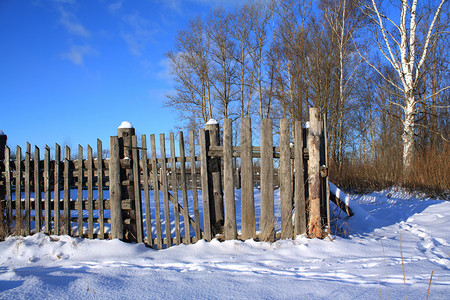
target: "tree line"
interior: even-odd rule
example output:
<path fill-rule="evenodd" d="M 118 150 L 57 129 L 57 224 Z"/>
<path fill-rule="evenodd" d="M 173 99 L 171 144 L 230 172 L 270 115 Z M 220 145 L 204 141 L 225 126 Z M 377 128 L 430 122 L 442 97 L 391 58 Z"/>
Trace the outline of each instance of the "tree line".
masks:
<path fill-rule="evenodd" d="M 445 0 L 420 1 L 416 0 L 386 1 L 370 0 L 267 0 L 263 1 L 248 1 L 232 10 L 218 8 L 211 10 L 207 16 L 191 19 L 176 35 L 173 50 L 166 54 L 174 84 L 174 91 L 167 96 L 166 105 L 178 111 L 185 127 L 194 128 L 212 118 L 216 119 L 250 117 L 257 122 L 264 118 L 285 118 L 306 122 L 309 107 L 316 107 L 327 117 L 330 159 L 336 174 L 341 176 L 344 168 L 358 164 L 384 167 L 384 175 L 394 181 L 403 182 L 412 175 L 420 157 L 432 153 L 449 153 L 450 126 L 449 19 L 449 2 Z M 395 175 L 389 176 L 389 167 L 393 168 Z M 448 170 L 448 158 L 443 170 Z"/>

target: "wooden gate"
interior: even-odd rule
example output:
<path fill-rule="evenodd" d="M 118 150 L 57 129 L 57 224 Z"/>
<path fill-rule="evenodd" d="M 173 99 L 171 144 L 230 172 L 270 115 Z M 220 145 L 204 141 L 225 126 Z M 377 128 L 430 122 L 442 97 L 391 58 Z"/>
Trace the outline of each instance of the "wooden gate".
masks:
<path fill-rule="evenodd" d="M 109 157 L 103 157 L 102 141 L 97 140 L 96 156 L 89 145 L 86 150 L 79 146 L 77 155 L 73 158 L 70 147 L 65 147 L 65 157 L 61 160 L 61 147 L 56 143 L 52 160 L 50 147 L 45 146 L 44 159 L 40 160 L 40 149 L 35 146 L 33 154 L 29 143 L 23 158 L 21 148 L 17 146 L 14 157 L 6 146 L 1 164 L 0 189 L 2 235 L 27 235 L 41 231 L 50 234 L 63 234 L 91 238 L 118 238 L 125 241 L 144 243 L 159 249 L 182 243 L 188 244 L 203 239 L 255 239 L 263 241 L 292 238 L 305 233 L 311 237 L 324 237 L 329 229 L 328 183 L 326 145 L 326 121 L 319 121 L 318 109 L 311 109 L 309 127 L 305 129 L 299 121 L 290 124 L 288 120 L 280 120 L 275 147 L 273 119 L 261 119 L 260 146 L 253 146 L 256 134 L 252 134 L 251 119 L 241 118 L 239 144 L 233 141 L 232 120 L 224 119 L 222 131 L 217 123 L 210 122 L 197 133 L 190 131 L 186 139 L 182 131 L 168 136 L 159 134 L 159 148 L 156 135 L 152 134 L 148 143 L 146 135 L 142 135 L 139 143 L 133 127 L 120 126 L 116 135 L 110 138 Z M 258 179 L 258 189 L 254 188 Z"/>

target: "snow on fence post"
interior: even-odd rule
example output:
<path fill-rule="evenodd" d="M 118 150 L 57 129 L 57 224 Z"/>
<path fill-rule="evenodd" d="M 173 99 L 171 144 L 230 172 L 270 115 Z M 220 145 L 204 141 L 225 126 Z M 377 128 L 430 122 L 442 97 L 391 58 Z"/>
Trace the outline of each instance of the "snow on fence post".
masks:
<path fill-rule="evenodd" d="M 120 168 L 119 145 L 118 136 L 110 136 L 110 152 L 109 175 L 109 186 L 111 206 L 111 235 L 112 239 L 119 238 L 117 239 L 123 240 L 123 224 L 122 219 L 121 198 L 122 200 L 121 192 L 122 188 L 120 178 Z"/>
<path fill-rule="evenodd" d="M 307 137 L 307 144 L 309 157 L 308 164 L 309 203 L 308 234 L 309 238 L 315 238 L 313 237 L 322 238 L 323 236 L 323 231 L 321 219 L 321 209 L 320 168 L 320 138 L 321 130 L 319 120 L 319 113 L 317 108 L 310 108 L 310 124 Z"/>
<path fill-rule="evenodd" d="M 117 130 L 118 141 L 119 145 L 119 159 L 128 159 L 131 164 L 127 164 L 126 168 L 120 168 L 120 180 L 126 182 L 126 184 L 121 185 L 122 193 L 121 191 L 122 200 L 128 200 L 130 205 L 123 209 L 122 208 L 123 230 L 123 237 L 124 241 L 133 242 L 137 242 L 137 235 L 135 198 L 132 163 L 131 161 L 132 155 L 132 138 L 135 134 L 135 130 L 129 121 L 123 121 Z"/>
<path fill-rule="evenodd" d="M 214 235 L 223 232 L 224 220 L 224 211 L 223 192 L 221 178 L 221 161 L 219 157 L 215 157 L 211 158 L 208 154 L 208 177 L 210 205 L 211 221 L 212 230 Z M 207 150 L 211 146 L 220 146 L 219 122 L 211 118 L 205 125 L 206 139 L 206 144 Z"/>

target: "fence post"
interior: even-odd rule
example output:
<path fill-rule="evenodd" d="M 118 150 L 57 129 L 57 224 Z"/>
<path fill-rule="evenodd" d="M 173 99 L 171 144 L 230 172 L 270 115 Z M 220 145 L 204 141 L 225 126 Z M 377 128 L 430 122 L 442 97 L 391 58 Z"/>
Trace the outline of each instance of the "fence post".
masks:
<path fill-rule="evenodd" d="M 121 200 L 129 199 L 129 205 L 126 209 L 122 209 L 123 233 L 123 240 L 129 242 L 137 242 L 136 212 L 135 209 L 135 198 L 132 163 L 132 138 L 135 134 L 135 130 L 130 122 L 125 121 L 118 127 L 117 132 L 119 147 L 119 158 L 122 159 L 128 158 L 130 163 L 125 169 L 120 168 L 120 181 L 126 181 L 126 184 L 121 185 Z"/>
<path fill-rule="evenodd" d="M 120 168 L 119 145 L 118 136 L 110 136 L 110 153 L 109 176 L 109 186 L 111 206 L 111 236 L 113 239 L 117 238 L 121 240 L 123 239 L 123 224 L 122 219 L 121 198 L 122 200 L 121 192 L 122 188 L 120 178 Z"/>
<path fill-rule="evenodd" d="M 308 131 L 307 142 L 308 151 L 309 155 L 308 168 L 309 198 L 309 207 L 308 230 L 308 236 L 312 238 L 316 237 L 321 239 L 323 236 L 323 231 L 321 217 L 321 205 L 320 197 L 321 199 L 320 178 L 320 138 L 321 130 L 319 120 L 319 113 L 317 108 L 310 108 L 310 126 Z"/>
<path fill-rule="evenodd" d="M 4 160 L 5 156 L 5 151 L 7 139 L 7 135 L 1 130 L 0 131 L 0 160 Z"/>
<path fill-rule="evenodd" d="M 6 235 L 6 228 L 4 228 L 4 217 L 5 219 L 4 213 L 5 211 L 1 202 L 0 203 L 0 240 L 4 240 L 3 239 Z M 1 129 L 0 132 L 0 160 L 4 160 L 5 158 L 5 152 L 7 137 Z M 6 184 L 2 184 L 4 185 L 0 185 L 0 200 L 6 200 L 6 188 Z M 4 164 L 0 164 L 0 175 L 4 170 Z"/>
<path fill-rule="evenodd" d="M 217 157 L 212 158 L 208 156 L 208 169 L 209 199 L 211 199 L 210 204 L 211 222 L 213 233 L 214 234 L 222 233 L 224 224 L 224 212 L 223 193 L 221 179 L 221 160 Z M 205 124 L 206 138 L 206 142 L 207 150 L 209 146 L 219 146 L 220 144 L 219 124 L 215 119 L 211 119 Z"/>

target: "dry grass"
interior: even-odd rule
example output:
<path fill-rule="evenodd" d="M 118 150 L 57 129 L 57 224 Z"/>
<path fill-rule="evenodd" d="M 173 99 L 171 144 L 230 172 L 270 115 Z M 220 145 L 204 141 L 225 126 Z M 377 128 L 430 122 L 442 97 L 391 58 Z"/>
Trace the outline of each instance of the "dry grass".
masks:
<path fill-rule="evenodd" d="M 344 189 L 359 193 L 364 193 L 384 189 L 393 186 L 401 186 L 413 192 L 422 192 L 432 197 L 448 198 L 450 193 L 450 146 L 448 143 L 445 148 L 440 151 L 417 151 L 411 175 L 408 179 L 403 180 L 401 158 L 397 155 L 381 158 L 373 162 L 364 162 L 358 159 L 349 160 L 344 163 L 340 172 L 337 166 L 330 161 L 330 180 Z"/>

